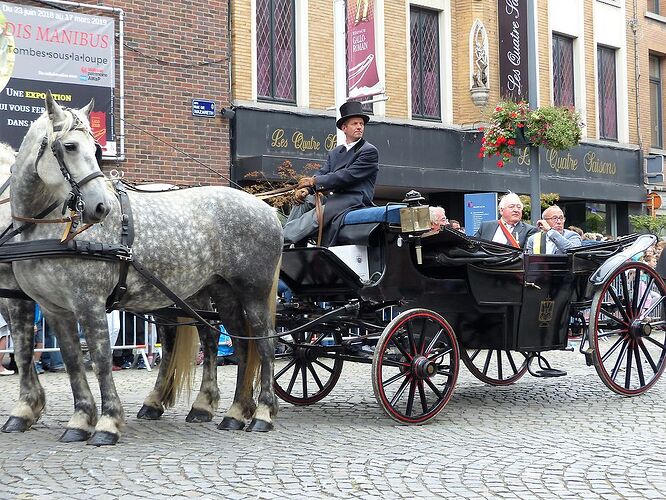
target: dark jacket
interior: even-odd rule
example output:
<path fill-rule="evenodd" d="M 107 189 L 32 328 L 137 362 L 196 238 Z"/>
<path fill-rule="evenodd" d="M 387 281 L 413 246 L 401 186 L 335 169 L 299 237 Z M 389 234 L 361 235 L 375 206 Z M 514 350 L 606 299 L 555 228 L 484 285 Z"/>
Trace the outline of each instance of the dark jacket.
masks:
<path fill-rule="evenodd" d="M 527 240 L 530 235 L 538 231 L 536 227 L 519 220 L 515 227 L 514 236 L 518 242 L 521 248 L 524 248 Z M 475 235 L 476 237 L 487 240 L 492 241 L 493 238 L 498 227 L 498 221 L 488 221 L 482 223 Z"/>
<path fill-rule="evenodd" d="M 325 194 L 326 198 L 323 218 L 325 235 L 323 243 L 326 247 L 334 244 L 345 214 L 351 209 L 372 206 L 372 202 L 378 170 L 378 152 L 375 146 L 362 139 L 348 152 L 344 146 L 338 146 L 329 153 L 325 164 L 315 176 L 315 189 Z"/>

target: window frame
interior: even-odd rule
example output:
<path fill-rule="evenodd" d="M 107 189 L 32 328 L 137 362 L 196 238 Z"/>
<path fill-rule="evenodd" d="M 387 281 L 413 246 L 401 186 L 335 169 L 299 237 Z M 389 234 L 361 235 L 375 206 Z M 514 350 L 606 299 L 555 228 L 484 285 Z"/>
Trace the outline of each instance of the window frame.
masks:
<path fill-rule="evenodd" d="M 599 125 L 598 130 L 599 138 L 603 140 L 613 141 L 617 142 L 619 135 L 618 100 L 617 69 L 617 49 L 612 47 L 601 45 L 597 45 L 597 80 L 598 120 Z M 614 136 L 606 135 L 602 124 L 606 121 L 606 114 L 604 104 L 609 97 L 607 94 L 608 90 L 602 85 L 603 81 L 602 76 L 605 69 L 605 59 L 602 55 L 605 54 L 612 54 L 613 74 L 614 78 L 613 85 L 613 89 L 614 93 L 613 97 L 615 117 L 615 125 Z"/>
<path fill-rule="evenodd" d="M 575 86 L 576 82 L 575 75 L 575 66 L 574 45 L 575 37 L 554 32 L 552 34 L 552 47 L 553 69 L 553 104 L 556 106 L 565 106 L 575 108 L 576 104 L 576 91 Z M 562 50 L 565 46 L 568 51 L 567 56 L 570 56 L 571 68 L 571 83 L 570 81 L 572 103 L 563 103 L 561 100 L 562 88 L 555 85 L 558 72 L 556 69 L 556 57 L 555 50 Z M 560 100 L 559 103 L 557 97 L 558 95 L 558 88 L 560 91 Z"/>
<path fill-rule="evenodd" d="M 660 12 L 661 8 L 660 4 L 660 0 L 648 0 L 646 10 L 647 8 L 647 13 L 648 12 L 659 15 L 661 14 Z M 650 2 L 651 4 L 653 1 L 654 9 L 655 10 L 651 10 Z"/>
<path fill-rule="evenodd" d="M 412 65 L 412 30 L 414 14 L 418 15 L 417 23 L 418 23 L 419 46 L 422 51 L 423 29 L 422 16 L 425 14 L 433 16 L 435 21 L 434 25 L 437 31 L 436 35 L 435 44 L 437 51 L 435 58 L 437 66 L 437 84 L 435 85 L 437 105 L 437 115 L 427 115 L 423 113 L 423 103 L 417 113 L 414 108 L 415 105 L 413 97 L 411 100 L 410 110 L 412 119 L 428 121 L 441 122 L 442 118 L 442 94 L 441 87 L 442 83 L 441 42 L 440 17 L 442 11 L 413 4 L 409 4 L 409 28 L 410 66 L 411 84 L 412 94 L 414 91 L 414 69 Z M 418 90 L 423 97 L 423 58 L 419 54 L 419 66 L 418 70 L 419 84 Z"/>
<path fill-rule="evenodd" d="M 257 64 L 257 77 L 255 82 L 257 91 L 257 100 L 263 102 L 272 102 L 285 104 L 296 105 L 298 96 L 298 87 L 296 66 L 297 56 L 296 31 L 296 0 L 285 0 L 291 4 L 291 46 L 292 44 L 291 59 L 292 64 L 291 73 L 292 86 L 290 98 L 276 97 L 276 80 L 275 27 L 276 23 L 275 14 L 275 4 L 276 0 L 264 0 L 268 3 L 269 21 L 269 67 L 270 79 L 269 86 L 271 95 L 266 96 L 260 95 L 259 84 L 259 39 L 258 28 L 255 42 L 257 47 L 255 53 Z M 258 20 L 259 4 L 260 0 L 256 0 L 255 17 L 255 25 L 259 26 Z"/>
<path fill-rule="evenodd" d="M 656 115 L 657 131 L 657 143 L 654 142 L 654 132 L 651 121 L 651 135 L 650 139 L 651 147 L 654 148 L 662 149 L 664 145 L 663 109 L 663 96 L 662 67 L 663 67 L 662 58 L 656 55 L 650 54 L 649 56 L 649 60 L 656 59 L 658 76 L 654 78 L 652 71 L 648 71 L 650 91 L 652 90 L 652 86 L 655 85 L 657 90 Z M 654 110 L 652 100 L 650 103 L 650 110 L 652 115 Z M 650 92 L 650 96 L 652 96 L 652 92 Z"/>

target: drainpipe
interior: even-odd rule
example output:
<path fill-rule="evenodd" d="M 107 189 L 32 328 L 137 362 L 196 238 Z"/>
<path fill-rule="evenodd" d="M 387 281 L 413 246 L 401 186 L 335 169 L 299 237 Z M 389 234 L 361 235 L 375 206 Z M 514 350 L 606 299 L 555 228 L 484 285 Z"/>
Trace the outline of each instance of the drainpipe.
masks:
<path fill-rule="evenodd" d="M 633 39 L 635 74 L 635 97 L 636 115 L 637 137 L 639 149 L 639 165 L 642 170 L 644 186 L 647 184 L 647 175 L 646 171 L 643 147 L 644 147 L 642 134 L 640 100 L 640 91 L 639 86 L 641 74 L 639 61 L 638 24 L 638 19 L 637 0 L 633 0 L 633 17 L 628 23 L 633 35 Z"/>

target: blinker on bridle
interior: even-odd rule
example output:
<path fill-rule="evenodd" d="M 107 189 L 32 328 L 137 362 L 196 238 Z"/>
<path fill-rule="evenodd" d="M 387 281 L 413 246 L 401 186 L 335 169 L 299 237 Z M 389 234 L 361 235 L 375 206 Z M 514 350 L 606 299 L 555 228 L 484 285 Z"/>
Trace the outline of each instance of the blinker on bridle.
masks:
<path fill-rule="evenodd" d="M 62 212 L 63 216 L 68 208 L 73 212 L 82 213 L 85 207 L 85 203 L 80 188 L 92 180 L 99 177 L 104 177 L 104 174 L 99 169 L 89 174 L 79 181 L 74 179 L 65 161 L 64 153 L 65 148 L 60 139 L 52 141 L 51 150 L 59 166 L 61 173 L 72 189 L 63 203 Z M 74 126 L 67 131 L 79 130 L 86 131 L 92 136 L 92 134 L 72 111 L 67 110 L 72 116 L 74 120 Z M 44 135 L 35 162 L 35 170 L 40 159 L 43 155 L 48 144 L 48 135 Z M 95 140 L 95 155 L 98 166 L 100 165 L 102 158 L 102 150 L 100 145 Z M 62 131 L 61 127 L 54 127 L 52 131 L 57 132 Z"/>

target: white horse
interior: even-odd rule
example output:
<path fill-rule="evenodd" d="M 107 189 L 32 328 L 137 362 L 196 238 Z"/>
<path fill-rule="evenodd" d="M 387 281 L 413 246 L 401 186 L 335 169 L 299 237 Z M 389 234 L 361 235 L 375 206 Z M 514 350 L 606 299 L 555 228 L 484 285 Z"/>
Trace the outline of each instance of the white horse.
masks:
<path fill-rule="evenodd" d="M 129 193 L 135 233 L 131 265 L 127 277 L 127 290 L 117 307 L 134 312 L 149 312 L 174 303 L 137 271 L 146 268 L 181 298 L 211 297 L 228 331 L 245 338 L 236 343 L 239 359 L 237 385 L 233 403 L 219 427 L 223 429 L 241 429 L 251 420 L 246 430 L 266 431 L 273 428 L 272 417 L 278 412 L 273 383 L 275 293 L 282 246 L 282 228 L 269 206 L 247 193 L 225 187 L 202 187 L 162 193 Z M 74 257 L 54 257 L 12 262 L 14 274 L 21 288 L 39 303 L 47 320 L 58 334 L 74 397 L 74 412 L 61 441 L 87 441 L 90 445 L 116 444 L 124 421 L 124 415 L 111 374 L 111 353 L 105 317 L 105 303 L 118 281 L 120 263 Z M 96 147 L 87 118 L 93 103 L 79 110 L 62 109 L 47 93 L 45 114 L 33 123 L 22 143 L 11 177 L 12 217 L 31 218 L 56 206 L 45 218 L 58 218 L 62 204 L 80 211 L 82 223 L 93 223 L 92 227 L 76 238 L 106 244 L 120 244 L 122 217 L 120 203 L 111 190 L 96 161 Z M 85 334 L 101 391 L 102 415 L 98 420 L 94 399 L 87 383 L 76 331 L 77 320 Z M 18 241 L 29 242 L 62 237 L 62 225 L 33 224 L 17 236 Z M 253 382 L 258 373 L 262 387 L 256 404 L 253 397 Z M 154 408 L 162 403 L 150 395 L 145 404 Z M 25 353 L 17 351 L 21 365 L 26 364 Z M 207 399 L 215 398 L 216 386 Z"/>

